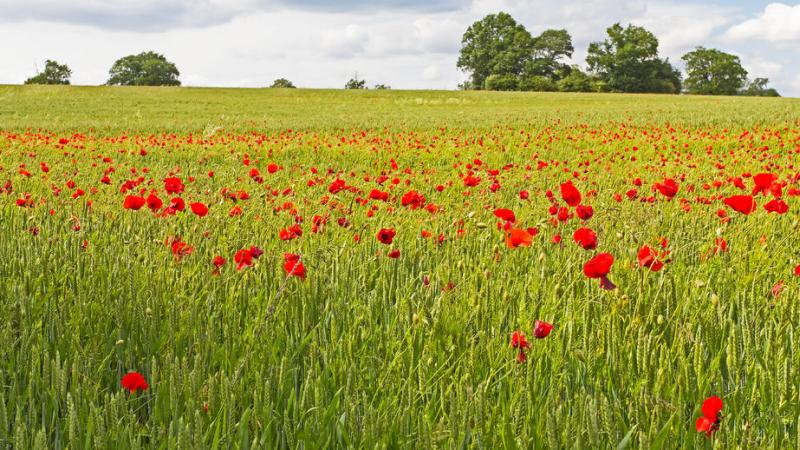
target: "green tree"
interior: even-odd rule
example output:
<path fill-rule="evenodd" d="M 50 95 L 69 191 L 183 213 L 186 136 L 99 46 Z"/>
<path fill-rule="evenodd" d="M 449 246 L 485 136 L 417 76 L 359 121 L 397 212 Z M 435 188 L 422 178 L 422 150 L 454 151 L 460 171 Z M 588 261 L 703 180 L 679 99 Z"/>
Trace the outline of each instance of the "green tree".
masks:
<path fill-rule="evenodd" d="M 279 78 L 274 81 L 270 88 L 295 88 L 295 85 L 289 80 L 285 78 Z"/>
<path fill-rule="evenodd" d="M 669 64 L 668 60 L 663 60 L 658 57 L 658 40 L 653 34 L 642 27 L 630 25 L 624 28 L 618 23 L 607 29 L 608 38 L 604 41 L 591 43 L 588 50 L 587 63 L 591 72 L 600 78 L 610 91 L 625 92 L 671 92 L 676 93 L 680 91 L 680 73 Z"/>
<path fill-rule="evenodd" d="M 109 72 L 110 77 L 107 83 L 109 85 L 136 86 L 181 86 L 178 78 L 180 74 L 175 64 L 169 61 L 162 55 L 149 51 L 134 55 L 125 56 L 114 63 Z"/>
<path fill-rule="evenodd" d="M 521 78 L 518 84 L 518 89 L 524 91 L 544 92 L 555 91 L 557 90 L 557 84 L 550 78 L 543 76 L 534 76 L 530 77 L 525 77 Z"/>
<path fill-rule="evenodd" d="M 380 84 L 375 85 L 374 89 L 377 90 L 391 90 L 391 86 L 382 83 Z"/>
<path fill-rule="evenodd" d="M 349 80 L 345 85 L 345 89 L 352 90 L 367 89 L 366 85 L 366 81 L 358 78 L 358 75 L 354 75 L 354 77 Z"/>
<path fill-rule="evenodd" d="M 696 49 L 683 55 L 682 59 L 686 64 L 687 77 L 685 81 L 685 87 L 688 94 L 711 95 L 736 95 L 746 83 L 747 77 L 747 72 L 742 66 L 740 60 L 737 56 L 714 49 L 708 49 L 698 46 Z"/>
<path fill-rule="evenodd" d="M 462 46 L 457 64 L 458 68 L 470 74 L 471 78 L 471 86 L 477 89 L 484 89 L 487 78 L 491 75 L 496 75 L 502 77 L 518 77 L 533 55 L 534 41 L 529 32 L 522 25 L 517 23 L 509 14 L 502 12 L 496 14 L 492 14 L 474 23 L 467 29 L 462 38 Z"/>
<path fill-rule="evenodd" d="M 740 91 L 740 95 L 747 96 L 774 97 L 780 97 L 780 95 L 776 89 L 767 87 L 769 80 L 766 78 L 756 78 L 753 80 L 748 82 L 745 88 Z"/>
<path fill-rule="evenodd" d="M 517 90 L 518 86 L 518 78 L 514 75 L 511 74 L 505 75 L 492 74 L 487 77 L 484 82 L 484 89 L 492 91 L 510 91 Z"/>
<path fill-rule="evenodd" d="M 72 72 L 66 64 L 60 64 L 52 60 L 46 60 L 44 70 L 36 75 L 27 79 L 24 84 L 37 84 L 60 85 L 69 85 Z"/>
<path fill-rule="evenodd" d="M 566 62 L 572 55 L 574 51 L 571 37 L 567 30 L 562 29 L 558 30 L 554 29 L 549 29 L 533 39 L 532 54 L 531 59 L 527 61 L 523 73 L 523 78 L 535 77 L 537 76 L 546 77 L 553 81 L 557 81 L 562 78 L 568 75 L 570 71 L 570 67 Z"/>
<path fill-rule="evenodd" d="M 571 68 L 569 75 L 568 75 L 557 82 L 557 87 L 560 92 L 592 92 L 596 90 L 594 81 L 596 80 L 575 66 Z"/>

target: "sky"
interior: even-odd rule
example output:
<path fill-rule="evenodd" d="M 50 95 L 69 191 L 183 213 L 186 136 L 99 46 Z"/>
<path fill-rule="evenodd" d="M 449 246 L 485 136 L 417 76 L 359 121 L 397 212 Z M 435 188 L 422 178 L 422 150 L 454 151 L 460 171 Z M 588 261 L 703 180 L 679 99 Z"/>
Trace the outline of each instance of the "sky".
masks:
<path fill-rule="evenodd" d="M 455 68 L 462 36 L 469 25 L 488 14 L 507 11 L 534 36 L 549 28 L 565 28 L 572 34 L 575 51 L 572 63 L 584 66 L 588 43 L 604 39 L 606 28 L 615 23 L 643 25 L 660 39 L 660 54 L 682 69 L 681 56 L 699 45 L 715 48 L 738 55 L 751 77 L 767 77 L 783 96 L 800 97 L 800 4 L 750 0 L 731 2 L 640 0 L 545 1 L 541 0 L 139 0 L 0 0 L 0 83 L 20 83 L 43 67 L 46 58 L 70 65 L 73 84 L 92 85 L 105 83 L 112 63 L 122 56 L 148 50 L 159 52 L 178 65 L 184 86 L 262 87 L 283 76 L 299 87 L 341 88 L 355 73 L 371 86 L 381 83 L 396 89 L 455 89 L 468 75 Z"/>

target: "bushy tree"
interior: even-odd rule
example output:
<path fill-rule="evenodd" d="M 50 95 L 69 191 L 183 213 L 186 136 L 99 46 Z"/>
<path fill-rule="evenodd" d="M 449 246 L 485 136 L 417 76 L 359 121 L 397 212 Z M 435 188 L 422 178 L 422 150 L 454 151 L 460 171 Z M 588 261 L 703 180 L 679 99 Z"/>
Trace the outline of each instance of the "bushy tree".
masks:
<path fill-rule="evenodd" d="M 134 55 L 130 55 L 117 60 L 113 65 L 109 72 L 110 77 L 107 84 L 111 85 L 134 86 L 180 86 L 178 78 L 180 74 L 175 64 L 168 61 L 163 55 L 150 51 Z"/>
<path fill-rule="evenodd" d="M 494 74 L 487 77 L 484 82 L 484 90 L 501 91 L 512 91 L 517 89 L 518 83 L 518 77 L 512 74 L 502 75 Z"/>
<path fill-rule="evenodd" d="M 740 91 L 740 95 L 747 96 L 774 97 L 780 97 L 780 95 L 776 89 L 767 87 L 769 80 L 766 78 L 756 78 L 753 80 L 748 82 L 745 88 Z"/>
<path fill-rule="evenodd" d="M 525 77 L 521 78 L 518 84 L 518 89 L 522 91 L 547 92 L 558 90 L 557 85 L 551 78 L 544 76 L 532 76 L 530 77 Z"/>
<path fill-rule="evenodd" d="M 378 84 L 373 88 L 376 90 L 391 90 L 391 86 L 384 84 Z"/>
<path fill-rule="evenodd" d="M 574 51 L 571 37 L 567 30 L 562 29 L 558 30 L 554 29 L 548 29 L 538 36 L 534 38 L 532 47 L 533 53 L 523 69 L 523 78 L 536 77 L 546 77 L 553 81 L 557 81 L 562 78 L 568 75 L 570 71 L 570 67 L 566 62 L 572 55 Z"/>
<path fill-rule="evenodd" d="M 351 90 L 367 89 L 366 85 L 366 81 L 362 79 L 359 79 L 357 75 L 356 75 L 345 84 L 345 89 Z"/>
<path fill-rule="evenodd" d="M 574 65 L 568 75 L 557 82 L 557 87 L 560 92 L 592 92 L 597 90 L 594 79 Z"/>
<path fill-rule="evenodd" d="M 477 89 L 485 88 L 487 79 L 491 75 L 507 78 L 512 77 L 518 77 L 527 63 L 531 60 L 533 53 L 534 41 L 529 32 L 522 25 L 517 23 L 509 14 L 502 12 L 486 16 L 481 20 L 474 23 L 467 29 L 462 38 L 462 46 L 457 64 L 458 68 L 466 72 L 470 73 L 472 86 Z"/>
<path fill-rule="evenodd" d="M 295 85 L 289 80 L 285 78 L 279 78 L 274 81 L 270 88 L 295 88 Z"/>
<path fill-rule="evenodd" d="M 60 64 L 52 60 L 46 60 L 44 70 L 36 75 L 27 79 L 24 84 L 36 84 L 59 85 L 69 85 L 72 72 L 66 64 Z"/>
<path fill-rule="evenodd" d="M 698 47 L 681 58 L 686 64 L 687 77 L 685 81 L 685 87 L 688 94 L 711 95 L 735 95 L 740 91 L 747 81 L 747 72 L 742 66 L 740 60 L 737 56 L 714 49 L 707 49 L 703 47 Z"/>
<path fill-rule="evenodd" d="M 588 52 L 587 61 L 590 71 L 603 81 L 611 91 L 624 92 L 667 92 L 678 93 L 680 89 L 680 73 L 669 62 L 658 57 L 658 40 L 652 33 L 642 27 L 630 25 L 624 28 L 618 23 L 607 29 L 608 38 L 604 41 L 591 43 Z"/>

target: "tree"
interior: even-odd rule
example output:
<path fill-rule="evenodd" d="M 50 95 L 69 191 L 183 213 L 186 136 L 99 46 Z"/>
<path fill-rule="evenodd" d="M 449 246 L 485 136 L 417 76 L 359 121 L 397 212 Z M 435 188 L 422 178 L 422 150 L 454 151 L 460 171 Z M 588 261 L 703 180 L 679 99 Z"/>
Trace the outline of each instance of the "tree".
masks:
<path fill-rule="evenodd" d="M 658 57 L 658 40 L 652 33 L 641 27 L 629 25 L 625 29 L 618 23 L 607 29 L 608 38 L 604 41 L 591 43 L 588 52 L 587 61 L 590 71 L 601 79 L 611 91 L 624 92 L 667 92 L 678 93 L 680 89 L 680 73 L 669 64 L 668 60 L 663 60 Z"/>
<path fill-rule="evenodd" d="M 391 90 L 391 86 L 384 84 L 378 84 L 373 88 L 376 90 Z"/>
<path fill-rule="evenodd" d="M 295 88 L 295 87 L 291 81 L 285 78 L 279 78 L 274 81 L 270 88 Z"/>
<path fill-rule="evenodd" d="M 557 84 L 550 78 L 543 76 L 533 76 L 531 77 L 525 77 L 520 80 L 517 86 L 519 90 L 524 91 L 544 92 L 557 91 Z"/>
<path fill-rule="evenodd" d="M 354 90 L 363 89 L 367 89 L 366 85 L 366 81 L 362 79 L 359 79 L 357 73 L 354 77 L 349 80 L 345 85 L 345 89 L 356 89 Z"/>
<path fill-rule="evenodd" d="M 134 55 L 129 55 L 118 60 L 114 63 L 109 72 L 110 77 L 107 84 L 111 85 L 134 86 L 181 86 L 178 78 L 180 74 L 175 64 L 169 61 L 162 55 L 149 51 Z"/>
<path fill-rule="evenodd" d="M 557 82 L 558 90 L 562 92 L 592 92 L 596 90 L 595 84 L 595 80 L 576 66 L 571 68 L 569 75 L 568 75 Z"/>
<path fill-rule="evenodd" d="M 746 83 L 747 77 L 747 72 L 742 66 L 740 60 L 737 56 L 714 49 L 707 49 L 703 47 L 697 47 L 696 49 L 683 55 L 682 59 L 686 64 L 687 77 L 685 81 L 686 90 L 689 94 L 710 95 L 736 95 Z"/>
<path fill-rule="evenodd" d="M 457 64 L 458 68 L 466 72 L 470 73 L 472 86 L 477 89 L 485 88 L 485 82 L 490 75 L 518 77 L 527 63 L 532 59 L 534 42 L 529 32 L 522 25 L 517 23 L 509 14 L 501 12 L 497 14 L 492 14 L 474 23 L 467 29 L 462 38 L 462 46 Z"/>
<path fill-rule="evenodd" d="M 26 80 L 24 84 L 36 84 L 59 85 L 69 85 L 72 72 L 67 65 L 58 63 L 52 60 L 46 60 L 44 71 L 38 73 L 34 76 Z"/>
<path fill-rule="evenodd" d="M 557 30 L 553 29 L 549 29 L 533 39 L 532 54 L 531 59 L 527 62 L 523 72 L 523 77 L 526 78 L 538 76 L 542 77 L 546 77 L 555 82 L 568 75 L 570 71 L 570 67 L 565 61 L 571 57 L 574 51 L 570 34 L 564 29 Z"/>
<path fill-rule="evenodd" d="M 769 80 L 766 78 L 756 78 L 753 80 L 748 82 L 746 87 L 740 91 L 740 95 L 745 96 L 777 97 L 781 97 L 776 89 L 767 87 Z"/>
<path fill-rule="evenodd" d="M 502 75 L 492 74 L 487 77 L 484 82 L 484 89 L 492 91 L 513 91 L 517 89 L 518 85 L 518 78 L 512 74 Z"/>

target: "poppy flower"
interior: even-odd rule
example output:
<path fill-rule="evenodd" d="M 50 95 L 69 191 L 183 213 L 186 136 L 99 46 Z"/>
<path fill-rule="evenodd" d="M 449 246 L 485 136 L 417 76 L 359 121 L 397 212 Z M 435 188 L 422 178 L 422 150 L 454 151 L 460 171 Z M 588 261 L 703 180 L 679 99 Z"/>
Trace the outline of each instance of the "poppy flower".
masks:
<path fill-rule="evenodd" d="M 725 204 L 730 207 L 736 211 L 746 215 L 748 215 L 756 210 L 756 203 L 753 197 L 749 195 L 736 195 L 726 198 L 724 201 Z"/>
<path fill-rule="evenodd" d="M 396 259 L 400 257 L 400 251 L 397 249 L 393 249 L 386 255 L 390 258 Z"/>
<path fill-rule="evenodd" d="M 306 275 L 305 268 L 300 259 L 300 255 L 289 253 L 284 253 L 284 269 L 288 277 L 294 276 L 300 278 L 304 280 Z"/>
<path fill-rule="evenodd" d="M 498 218 L 507 222 L 514 223 L 516 219 L 514 212 L 509 209 L 500 208 L 494 210 L 494 215 Z"/>
<path fill-rule="evenodd" d="M 123 205 L 123 209 L 133 210 L 135 211 L 140 209 L 146 204 L 146 200 L 144 197 L 132 195 L 130 195 L 125 198 Z"/>
<path fill-rule="evenodd" d="M 769 173 L 761 173 L 754 176 L 753 180 L 755 184 L 752 194 L 753 195 L 760 193 L 763 195 L 768 195 L 770 192 L 773 185 L 777 178 L 775 174 Z"/>
<path fill-rule="evenodd" d="M 222 267 L 226 262 L 226 260 L 221 256 L 218 255 L 213 258 L 213 265 L 218 268 Z"/>
<path fill-rule="evenodd" d="M 394 229 L 389 229 L 383 228 L 378 232 L 377 237 L 378 241 L 384 244 L 388 245 L 392 243 L 396 233 Z"/>
<path fill-rule="evenodd" d="M 587 205 L 580 205 L 576 207 L 576 214 L 580 219 L 585 221 L 590 219 L 593 217 L 594 211 L 592 207 Z"/>
<path fill-rule="evenodd" d="M 560 190 L 562 199 L 571 207 L 575 207 L 579 205 L 582 199 L 581 194 L 577 188 L 573 185 L 571 181 L 566 181 L 568 182 L 560 184 Z"/>
<path fill-rule="evenodd" d="M 512 335 L 511 342 L 511 347 L 518 350 L 517 357 L 516 359 L 518 363 L 523 363 L 528 359 L 524 350 L 530 348 L 530 343 L 526 339 L 525 334 L 519 331 L 515 331 Z"/>
<path fill-rule="evenodd" d="M 574 241 L 580 245 L 586 250 L 594 250 L 597 246 L 597 236 L 595 232 L 588 228 L 581 228 L 576 230 L 573 236 Z"/>
<path fill-rule="evenodd" d="M 548 336 L 553 329 L 553 325 L 544 321 L 536 320 L 534 324 L 533 334 L 536 339 L 542 339 Z"/>
<path fill-rule="evenodd" d="M 150 210 L 154 212 L 158 212 L 163 206 L 163 201 L 157 196 L 153 193 L 151 193 L 146 200 L 147 205 Z"/>
<path fill-rule="evenodd" d="M 176 239 L 171 246 L 171 251 L 173 255 L 177 260 L 185 256 L 192 254 L 194 249 L 193 247 L 179 239 Z"/>
<path fill-rule="evenodd" d="M 800 265 L 799 265 L 795 267 L 794 271 L 794 275 L 800 277 Z"/>
<path fill-rule="evenodd" d="M 183 193 L 185 187 L 180 178 L 174 177 L 164 178 L 165 189 L 167 193 L 172 194 L 178 194 Z"/>
<path fill-rule="evenodd" d="M 147 390 L 149 386 L 144 377 L 144 376 L 137 372 L 130 372 L 122 377 L 120 383 L 123 388 L 126 389 L 131 393 L 135 393 L 136 391 L 141 389 L 143 391 Z"/>
<path fill-rule="evenodd" d="M 342 180 L 337 178 L 337 179 L 330 184 L 328 190 L 331 194 L 335 194 L 346 188 L 346 183 Z"/>
<path fill-rule="evenodd" d="M 703 415 L 696 420 L 696 428 L 697 432 L 704 432 L 708 438 L 716 431 L 718 430 L 721 418 L 719 414 L 723 406 L 723 402 L 719 397 L 713 396 L 706 399 L 703 404 L 701 410 Z"/>
<path fill-rule="evenodd" d="M 209 208 L 204 204 L 199 202 L 195 202 L 190 204 L 190 207 L 193 213 L 200 217 L 204 217 L 208 214 Z"/>
<path fill-rule="evenodd" d="M 599 279 L 601 288 L 607 290 L 614 290 L 616 287 L 607 277 L 612 265 L 613 265 L 614 259 L 612 255 L 608 253 L 600 253 L 588 261 L 583 267 L 583 272 L 588 278 Z"/>
<path fill-rule="evenodd" d="M 658 272 L 663 268 L 664 264 L 659 258 L 659 254 L 656 250 L 651 247 L 647 245 L 643 245 L 638 252 L 638 263 L 640 267 L 648 267 L 651 271 Z"/>
<path fill-rule="evenodd" d="M 788 211 L 788 207 L 787 203 L 782 200 L 778 199 L 774 199 L 764 205 L 765 210 L 771 213 L 776 213 L 781 215 L 786 213 Z"/>
<path fill-rule="evenodd" d="M 671 178 L 667 178 L 661 183 L 656 183 L 655 188 L 663 195 L 669 199 L 671 199 L 678 193 L 679 187 L 675 181 Z"/>
<path fill-rule="evenodd" d="M 248 249 L 242 249 L 237 252 L 234 257 L 234 260 L 237 264 L 237 270 L 241 270 L 246 267 L 249 267 L 253 265 L 253 257 Z"/>
<path fill-rule="evenodd" d="M 508 248 L 529 247 L 532 243 L 533 235 L 526 230 L 522 229 L 517 229 L 511 228 L 506 234 L 506 243 Z"/>

